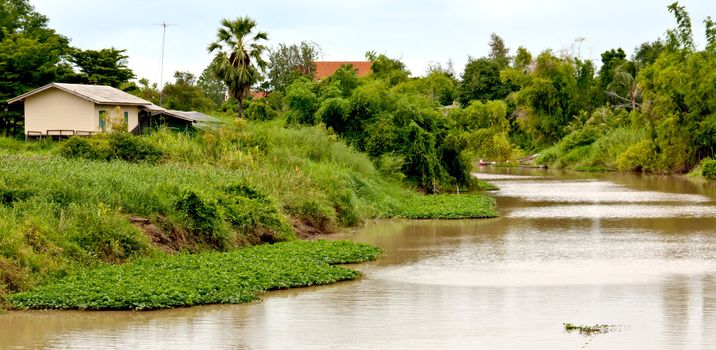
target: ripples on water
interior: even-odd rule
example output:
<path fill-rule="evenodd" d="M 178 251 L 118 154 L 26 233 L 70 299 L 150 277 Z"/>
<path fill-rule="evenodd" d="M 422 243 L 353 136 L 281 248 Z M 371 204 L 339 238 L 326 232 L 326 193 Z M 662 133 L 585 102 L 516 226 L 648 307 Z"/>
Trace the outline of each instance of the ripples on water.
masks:
<path fill-rule="evenodd" d="M 386 252 L 380 260 L 357 266 L 366 273 L 363 280 L 329 286 L 269 293 L 263 303 L 229 306 L 215 306 L 142 313 L 97 313 L 37 312 L 0 315 L 0 348 L 12 346 L 93 349 L 97 348 L 310 349 L 474 349 L 654 349 L 716 349 L 716 207 L 706 191 L 677 178 L 606 175 L 593 179 L 534 171 L 526 174 L 478 174 L 479 178 L 495 183 L 501 189 L 494 193 L 502 215 L 499 219 L 447 221 L 385 221 L 371 224 L 349 236 L 354 240 L 380 245 Z M 563 332 L 562 322 L 581 324 L 625 324 L 624 331 L 588 337 Z"/>

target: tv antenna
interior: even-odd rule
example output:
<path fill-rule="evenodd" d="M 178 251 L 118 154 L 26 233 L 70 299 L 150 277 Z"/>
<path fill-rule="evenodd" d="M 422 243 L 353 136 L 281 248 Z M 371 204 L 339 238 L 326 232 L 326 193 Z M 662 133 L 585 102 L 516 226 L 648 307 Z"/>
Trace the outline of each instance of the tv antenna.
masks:
<path fill-rule="evenodd" d="M 175 24 L 171 24 L 166 22 L 167 21 L 163 21 L 159 23 L 153 23 L 153 25 L 157 25 L 162 26 L 162 43 L 161 54 L 160 77 L 160 81 L 159 85 L 160 93 L 160 101 L 159 103 L 161 107 L 163 104 L 163 77 L 164 65 L 165 49 L 166 33 L 167 27 L 176 26 Z"/>
<path fill-rule="evenodd" d="M 574 41 L 577 46 L 578 51 L 577 56 L 577 57 L 581 59 L 581 49 L 582 43 L 587 39 L 584 37 L 577 37 Z"/>

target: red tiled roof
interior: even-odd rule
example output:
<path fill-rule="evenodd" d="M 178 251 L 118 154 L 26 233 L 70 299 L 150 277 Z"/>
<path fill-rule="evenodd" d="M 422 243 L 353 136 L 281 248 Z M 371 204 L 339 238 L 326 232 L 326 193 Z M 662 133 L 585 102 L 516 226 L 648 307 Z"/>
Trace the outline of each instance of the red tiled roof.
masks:
<path fill-rule="evenodd" d="M 267 97 L 268 93 L 263 91 L 257 91 L 251 90 L 250 93 L 251 97 L 255 98 L 253 99 L 258 99 Z"/>
<path fill-rule="evenodd" d="M 356 69 L 358 77 L 362 77 L 368 75 L 371 71 L 372 62 L 368 61 L 315 61 L 316 71 L 315 78 L 319 80 L 326 78 L 330 76 L 343 65 L 348 64 L 352 65 Z"/>

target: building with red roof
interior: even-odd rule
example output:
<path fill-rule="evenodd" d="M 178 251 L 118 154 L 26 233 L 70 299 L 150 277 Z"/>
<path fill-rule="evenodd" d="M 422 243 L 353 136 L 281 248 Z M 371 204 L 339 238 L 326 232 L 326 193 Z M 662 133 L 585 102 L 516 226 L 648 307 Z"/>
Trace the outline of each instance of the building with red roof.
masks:
<path fill-rule="evenodd" d="M 318 81 L 326 78 L 332 75 L 336 71 L 343 65 L 352 65 L 355 69 L 359 78 L 367 75 L 371 72 L 372 62 L 368 61 L 315 61 L 316 68 L 316 72 L 315 77 Z"/>

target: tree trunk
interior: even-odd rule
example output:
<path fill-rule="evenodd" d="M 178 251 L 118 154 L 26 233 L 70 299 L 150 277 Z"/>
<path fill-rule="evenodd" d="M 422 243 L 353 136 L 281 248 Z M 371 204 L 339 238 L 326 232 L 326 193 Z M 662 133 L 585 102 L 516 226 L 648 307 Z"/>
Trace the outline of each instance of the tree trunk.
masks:
<path fill-rule="evenodd" d="M 243 119 L 242 118 L 243 112 L 243 105 L 242 103 L 243 99 L 240 95 L 239 97 L 237 107 L 237 120 Z"/>
<path fill-rule="evenodd" d="M 237 110 L 237 119 L 242 119 L 243 117 L 243 100 L 248 97 L 250 90 L 250 86 L 245 86 L 244 88 L 243 86 L 239 92 Z"/>

